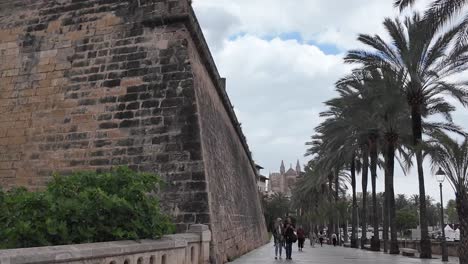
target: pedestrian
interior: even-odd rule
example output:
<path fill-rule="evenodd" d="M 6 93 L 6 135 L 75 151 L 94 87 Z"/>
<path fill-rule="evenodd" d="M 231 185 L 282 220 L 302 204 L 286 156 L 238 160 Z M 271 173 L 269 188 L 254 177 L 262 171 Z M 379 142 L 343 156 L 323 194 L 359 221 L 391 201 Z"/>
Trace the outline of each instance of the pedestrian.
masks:
<path fill-rule="evenodd" d="M 283 235 L 285 240 L 286 246 L 286 259 L 288 260 L 292 260 L 292 244 L 296 242 L 297 241 L 297 237 L 294 232 L 295 232 L 295 228 L 291 221 L 292 220 L 288 217 L 284 225 Z"/>
<path fill-rule="evenodd" d="M 303 250 L 305 239 L 305 232 L 301 225 L 299 226 L 297 230 L 298 247 L 299 252 L 300 251 L 304 251 Z"/>
<path fill-rule="evenodd" d="M 283 228 L 282 218 L 278 218 L 274 225 L 273 236 L 274 240 L 275 254 L 275 259 L 278 259 L 278 253 L 279 255 L 279 259 L 283 258 L 282 257 L 282 249 L 284 245 Z"/>
<path fill-rule="evenodd" d="M 310 243 L 311 247 L 315 247 L 315 243 L 317 238 L 316 239 L 316 235 L 314 231 L 311 231 L 309 235 Z"/>
<path fill-rule="evenodd" d="M 333 246 L 337 247 L 336 246 L 337 242 L 337 237 L 335 233 L 333 233 L 331 237 L 332 239 Z"/>
<path fill-rule="evenodd" d="M 323 246 L 323 240 L 324 240 L 322 231 L 320 231 L 319 237 L 319 241 L 322 248 Z"/>

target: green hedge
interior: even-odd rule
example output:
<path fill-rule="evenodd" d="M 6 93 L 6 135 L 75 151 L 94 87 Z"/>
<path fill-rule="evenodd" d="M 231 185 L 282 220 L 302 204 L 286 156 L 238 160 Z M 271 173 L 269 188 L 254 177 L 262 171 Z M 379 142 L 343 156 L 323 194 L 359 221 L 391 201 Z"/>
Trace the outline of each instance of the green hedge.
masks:
<path fill-rule="evenodd" d="M 137 173 L 125 167 L 121 167 L 107 173 L 81 172 L 68 176 L 55 176 L 44 191 L 36 192 L 30 192 L 23 188 L 14 189 L 7 192 L 0 191 L 0 248 L 15 248 L 111 241 L 129 239 L 133 240 L 145 238 L 156 239 L 165 234 L 174 233 L 174 226 L 171 222 L 169 217 L 161 213 L 158 199 L 156 194 L 161 184 L 160 178 L 156 175 L 144 173 Z"/>

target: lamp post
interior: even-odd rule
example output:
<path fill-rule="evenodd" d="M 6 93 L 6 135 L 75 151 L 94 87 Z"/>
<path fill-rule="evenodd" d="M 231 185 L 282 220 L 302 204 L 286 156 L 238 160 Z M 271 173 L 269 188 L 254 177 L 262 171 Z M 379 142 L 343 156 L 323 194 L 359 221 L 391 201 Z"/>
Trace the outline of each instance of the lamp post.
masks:
<path fill-rule="evenodd" d="M 439 169 L 436 173 L 436 178 L 439 183 L 440 190 L 441 210 L 441 218 L 442 238 L 441 244 L 442 250 L 442 261 L 448 261 L 448 256 L 447 251 L 445 234 L 444 225 L 444 218 L 443 205 L 442 186 L 443 181 L 444 182 L 446 173 L 440 168 Z"/>

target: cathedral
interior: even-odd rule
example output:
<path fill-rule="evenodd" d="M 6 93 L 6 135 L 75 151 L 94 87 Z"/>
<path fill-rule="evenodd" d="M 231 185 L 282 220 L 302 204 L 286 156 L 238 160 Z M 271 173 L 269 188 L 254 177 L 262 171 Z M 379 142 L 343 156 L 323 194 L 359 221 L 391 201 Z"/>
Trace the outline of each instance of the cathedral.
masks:
<path fill-rule="evenodd" d="M 295 170 L 293 168 L 291 163 L 290 168 L 286 172 L 285 167 L 283 160 L 281 163 L 280 172 L 270 173 L 269 178 L 269 187 L 268 189 L 270 194 L 277 193 L 282 193 L 287 196 L 291 196 L 291 191 L 298 179 L 302 176 L 301 167 L 298 159 Z"/>

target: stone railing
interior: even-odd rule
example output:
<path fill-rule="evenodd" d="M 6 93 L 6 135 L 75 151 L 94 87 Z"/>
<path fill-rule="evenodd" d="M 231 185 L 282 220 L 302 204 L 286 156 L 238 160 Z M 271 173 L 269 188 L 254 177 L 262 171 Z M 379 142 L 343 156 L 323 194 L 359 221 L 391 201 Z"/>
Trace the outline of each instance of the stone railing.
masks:
<path fill-rule="evenodd" d="M 206 225 L 192 225 L 187 233 L 165 236 L 159 240 L 123 241 L 57 246 L 3 250 L 0 250 L 0 264 L 47 264 L 52 263 L 89 264 L 87 263 L 100 264 L 205 264 L 209 263 L 209 244 L 211 240 L 211 233 Z"/>
<path fill-rule="evenodd" d="M 420 252 L 420 241 L 418 240 L 398 240 L 399 247 L 402 248 L 409 248 L 414 249 Z M 447 241 L 447 251 L 449 256 L 458 257 L 458 247 L 459 243 L 457 242 L 451 242 Z M 441 246 L 440 241 L 431 240 L 431 244 L 432 254 L 439 255 L 441 255 Z M 381 240 L 381 248 L 383 248 L 383 240 Z"/>
<path fill-rule="evenodd" d="M 401 248 L 403 247 L 415 249 L 419 251 L 420 251 L 420 241 L 418 240 L 400 240 L 399 243 L 399 247 Z M 457 242 L 452 242 L 446 241 L 447 247 L 447 251 L 449 256 L 459 257 L 458 256 L 458 247 L 459 243 Z M 432 240 L 431 243 L 432 254 L 440 255 L 442 254 L 441 243 L 442 242 L 438 241 Z"/>

